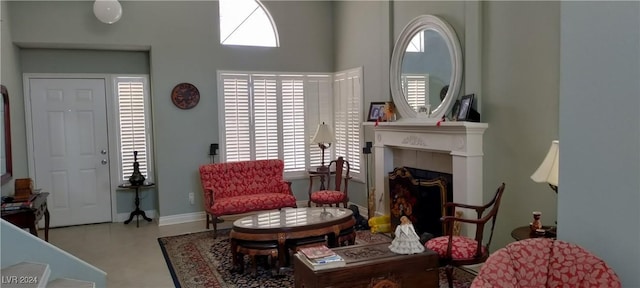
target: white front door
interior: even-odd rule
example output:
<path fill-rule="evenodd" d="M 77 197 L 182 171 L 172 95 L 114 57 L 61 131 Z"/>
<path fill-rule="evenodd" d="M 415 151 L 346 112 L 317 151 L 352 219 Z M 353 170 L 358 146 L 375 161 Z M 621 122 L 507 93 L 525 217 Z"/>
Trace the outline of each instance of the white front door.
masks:
<path fill-rule="evenodd" d="M 48 201 L 52 227 L 104 222 L 111 222 L 111 205 L 106 108 L 105 79 L 30 79 L 29 83 L 33 139 L 33 153 L 35 165 L 35 173 L 34 186 L 50 193 Z"/>

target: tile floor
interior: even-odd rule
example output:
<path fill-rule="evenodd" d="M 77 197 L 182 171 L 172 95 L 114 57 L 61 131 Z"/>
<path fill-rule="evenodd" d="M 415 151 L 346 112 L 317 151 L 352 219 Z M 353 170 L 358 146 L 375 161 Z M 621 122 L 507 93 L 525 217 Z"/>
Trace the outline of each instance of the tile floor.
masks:
<path fill-rule="evenodd" d="M 162 237 L 197 232 L 206 230 L 204 220 L 200 221 L 181 224 L 158 226 L 156 218 L 151 223 L 144 221 L 140 221 L 140 227 L 136 228 L 135 221 L 127 225 L 120 223 L 108 223 L 76 226 L 50 229 L 49 234 L 50 243 L 101 269 L 107 273 L 107 286 L 121 288 L 164 287 L 174 287 L 173 282 L 156 238 Z M 218 224 L 219 229 L 230 228 L 233 221 L 247 214 L 236 217 L 226 218 L 225 222 Z M 480 265 L 467 267 L 479 271 Z M 44 231 L 40 230 L 38 234 L 44 239 Z"/>
<path fill-rule="evenodd" d="M 161 237 L 201 231 L 205 230 L 205 221 L 200 221 L 173 225 L 159 226 L 156 218 L 151 223 L 144 221 L 140 221 L 140 227 L 136 228 L 135 221 L 127 225 L 120 223 L 108 223 L 76 226 L 50 229 L 49 234 L 50 243 L 101 269 L 107 273 L 107 287 L 129 288 L 148 287 L 174 287 L 173 282 L 156 238 Z M 232 221 L 227 221 L 218 224 L 218 228 L 230 228 Z M 43 238 L 44 231 L 39 231 L 39 235 Z"/>

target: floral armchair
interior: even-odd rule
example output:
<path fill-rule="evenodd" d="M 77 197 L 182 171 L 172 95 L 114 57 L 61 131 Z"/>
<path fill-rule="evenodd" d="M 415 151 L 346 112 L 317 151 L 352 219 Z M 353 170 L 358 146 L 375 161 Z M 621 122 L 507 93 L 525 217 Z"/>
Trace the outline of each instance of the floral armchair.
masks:
<path fill-rule="evenodd" d="M 584 288 L 591 287 L 621 287 L 621 283 L 615 273 L 604 261 L 577 245 L 559 240 L 547 238 L 533 238 L 512 243 L 492 254 L 483 265 L 478 275 L 471 284 L 471 288 L 490 287 L 580 287 Z"/>

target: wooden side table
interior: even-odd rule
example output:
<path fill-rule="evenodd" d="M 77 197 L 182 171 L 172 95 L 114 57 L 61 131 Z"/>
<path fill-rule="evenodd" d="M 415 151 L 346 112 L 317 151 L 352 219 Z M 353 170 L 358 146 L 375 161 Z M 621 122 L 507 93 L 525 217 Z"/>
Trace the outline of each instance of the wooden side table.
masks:
<path fill-rule="evenodd" d="M 48 236 L 50 219 L 50 215 L 47 206 L 47 198 L 49 193 L 45 192 L 41 192 L 33 199 L 31 207 L 27 208 L 9 211 L 1 211 L 1 218 L 21 228 L 28 228 L 33 235 L 37 237 L 37 223 L 42 219 L 43 215 L 45 219 L 45 241 L 48 241 Z"/>
<path fill-rule="evenodd" d="M 147 217 L 145 212 L 139 208 L 140 201 L 139 194 L 139 190 L 146 188 L 151 188 L 155 186 L 155 184 L 150 182 L 145 182 L 141 185 L 132 185 L 128 183 L 119 185 L 118 187 L 121 188 L 135 190 L 136 195 L 135 196 L 135 206 L 136 206 L 135 210 L 130 213 L 130 218 L 123 223 L 128 224 L 132 221 L 133 217 L 138 215 L 142 216 L 144 220 L 150 221 L 151 223 L 152 219 Z M 139 217 L 136 217 L 136 226 L 139 227 Z"/>
<path fill-rule="evenodd" d="M 512 238 L 513 238 L 518 241 L 526 239 L 535 238 L 554 238 L 556 237 L 555 233 L 550 232 L 550 230 L 551 226 L 543 226 L 543 230 L 544 228 L 546 232 L 544 235 L 540 235 L 533 232 L 531 230 L 529 226 L 522 226 L 516 228 L 512 230 L 511 234 Z"/>

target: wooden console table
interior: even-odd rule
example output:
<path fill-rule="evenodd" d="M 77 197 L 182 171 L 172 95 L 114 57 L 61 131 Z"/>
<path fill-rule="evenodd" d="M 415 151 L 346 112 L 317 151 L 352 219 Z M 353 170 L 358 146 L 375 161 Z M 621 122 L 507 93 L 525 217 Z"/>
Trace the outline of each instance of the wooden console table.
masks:
<path fill-rule="evenodd" d="M 391 243 L 376 243 L 334 248 L 331 249 L 344 258 L 347 266 L 314 271 L 298 257 L 305 257 L 298 254 L 294 255 L 294 276 L 296 288 L 335 287 L 355 288 L 360 287 L 439 287 L 438 255 L 433 251 L 427 249 L 423 253 L 408 255 L 396 254 L 390 251 L 388 247 Z"/>
<path fill-rule="evenodd" d="M 50 215 L 47 206 L 47 198 L 49 193 L 45 192 L 41 192 L 33 199 L 30 208 L 21 209 L 1 212 L 1 218 L 21 228 L 28 228 L 33 235 L 37 237 L 37 224 L 42 218 L 43 215 L 45 219 L 45 241 L 48 241 L 48 236 L 50 219 Z"/>

